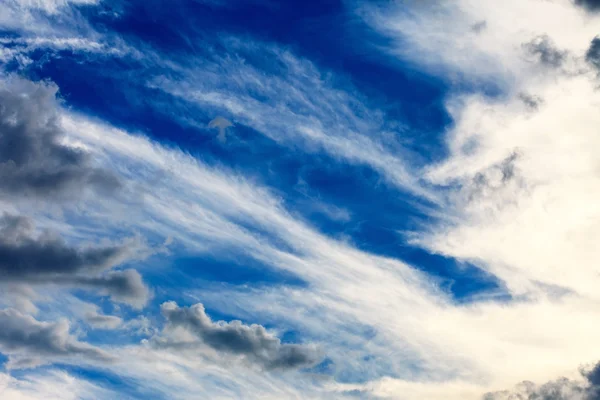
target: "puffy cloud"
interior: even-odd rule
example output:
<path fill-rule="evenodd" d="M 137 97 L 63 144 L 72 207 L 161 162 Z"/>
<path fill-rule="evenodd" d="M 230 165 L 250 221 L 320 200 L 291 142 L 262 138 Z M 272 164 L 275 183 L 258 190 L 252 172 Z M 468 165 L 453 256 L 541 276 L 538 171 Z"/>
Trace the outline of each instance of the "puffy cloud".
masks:
<path fill-rule="evenodd" d="M 541 385 L 537 385 L 533 382 L 525 381 L 520 384 L 513 390 L 507 390 L 484 394 L 484 400 L 596 400 L 600 399 L 600 364 L 598 364 L 589 371 L 580 371 L 584 380 L 574 380 L 563 377 L 546 383 Z"/>
<path fill-rule="evenodd" d="M 134 255 L 138 243 L 129 243 L 99 247 L 91 247 L 80 249 L 70 246 L 59 236 L 50 232 L 44 232 L 36 236 L 34 222 L 27 217 L 4 214 L 0 219 L 0 274 L 4 279 L 13 280 L 34 281 L 67 275 L 98 273 L 111 268 L 123 262 Z"/>
<path fill-rule="evenodd" d="M 114 174 L 92 165 L 89 155 L 80 149 L 67 146 L 62 143 L 63 131 L 59 120 L 58 107 L 56 96 L 58 89 L 55 85 L 43 82 L 38 83 L 14 77 L 0 79 L 0 195 L 21 197 L 54 198 L 66 199 L 77 195 L 84 189 L 88 188 L 97 193 L 111 193 L 120 187 L 120 183 Z"/>
<path fill-rule="evenodd" d="M 0 219 L 0 275 L 4 282 L 38 285 L 46 284 L 73 285 L 93 288 L 109 295 L 115 300 L 138 306 L 145 304 L 150 293 L 143 283 L 140 274 L 133 270 L 105 272 L 136 256 L 140 247 L 139 243 L 135 240 L 116 245 L 78 248 L 71 246 L 56 234 L 46 231 L 36 236 L 33 221 L 27 217 L 4 214 Z"/>
<path fill-rule="evenodd" d="M 55 360 L 68 361 L 76 357 L 82 357 L 88 360 L 104 362 L 112 361 L 113 357 L 97 347 L 79 341 L 69 333 L 69 323 L 65 320 L 54 322 L 41 322 L 30 316 L 22 314 L 14 309 L 5 309 L 0 311 L 0 352 L 9 355 L 9 366 L 16 368 L 31 367 Z"/>
<path fill-rule="evenodd" d="M 203 305 L 199 303 L 189 307 L 179 307 L 175 302 L 166 302 L 161 307 L 162 313 L 167 320 L 167 325 L 165 329 L 167 336 L 159 338 L 157 343 L 162 347 L 173 348 L 191 348 L 196 347 L 200 344 L 206 345 L 216 351 L 243 357 L 247 360 L 266 369 L 294 369 L 314 366 L 320 359 L 319 353 L 315 347 L 295 344 L 282 344 L 280 339 L 271 334 L 261 325 L 246 325 L 236 320 L 227 323 L 223 321 L 213 322 L 206 313 Z M 178 328 L 191 335 L 191 337 L 179 336 L 177 332 Z"/>

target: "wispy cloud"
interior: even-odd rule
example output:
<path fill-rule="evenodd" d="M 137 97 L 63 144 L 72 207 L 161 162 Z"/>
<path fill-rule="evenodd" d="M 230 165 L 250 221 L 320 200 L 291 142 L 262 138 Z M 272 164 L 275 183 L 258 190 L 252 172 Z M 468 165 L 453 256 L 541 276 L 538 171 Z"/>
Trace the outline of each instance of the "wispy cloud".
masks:
<path fill-rule="evenodd" d="M 308 152 L 324 152 L 338 160 L 356 165 L 369 166 L 377 171 L 392 185 L 429 200 L 435 200 L 435 195 L 419 178 L 419 167 L 414 165 L 417 157 L 404 148 L 397 136 L 402 131 L 393 126 L 387 126 L 384 113 L 364 103 L 359 93 L 353 88 L 338 87 L 333 80 L 306 59 L 299 58 L 286 49 L 260 42 L 244 42 L 236 38 L 230 38 L 222 42 L 227 49 L 227 54 L 212 54 L 206 59 L 187 60 L 173 70 L 173 75 L 181 76 L 178 80 L 161 77 L 149 82 L 150 87 L 159 89 L 197 107 L 221 113 L 234 119 L 239 124 L 245 125 L 283 145 L 299 147 Z M 265 71 L 254 65 L 247 56 L 258 51 L 274 66 L 274 71 Z M 194 117 L 176 109 L 161 110 L 173 113 L 186 122 Z"/>
<path fill-rule="evenodd" d="M 41 322 L 28 315 L 23 315 L 14 309 L 0 310 L 0 321 L 3 327 L 0 337 L 0 347 L 3 353 L 10 355 L 9 368 L 30 368 L 45 363 L 56 361 L 71 362 L 79 357 L 102 362 L 114 361 L 114 357 L 108 353 L 88 344 L 80 342 L 69 333 L 69 323 L 65 320 L 54 323 Z"/>
<path fill-rule="evenodd" d="M 389 52 L 455 82 L 496 82 L 502 93 L 493 97 L 454 85 L 446 105 L 454 121 L 447 133 L 448 157 L 435 165 L 422 165 L 401 146 L 400 130 L 358 92 L 312 63 L 279 46 L 232 38 L 221 40 L 227 51 L 200 58 L 162 60 L 153 52 L 141 63 L 163 63 L 165 78 L 141 82 L 204 112 L 197 122 L 206 127 L 206 115 L 222 115 L 289 148 L 300 148 L 306 154 L 326 154 L 341 163 L 371 167 L 391 184 L 423 200 L 444 204 L 424 231 L 411 232 L 409 241 L 426 249 L 481 266 L 502 280 L 511 296 L 506 302 L 481 301 L 458 305 L 433 276 L 393 258 L 373 255 L 330 237 L 288 210 L 275 191 L 231 168 L 207 164 L 183 151 L 60 106 L 55 85 L 2 76 L 1 134 L 15 144 L 0 146 L 0 160 L 19 181 L 0 184 L 1 210 L 12 212 L 3 219 L 3 244 L 8 255 L 4 274 L 20 284 L 50 285 L 90 290 L 142 308 L 150 294 L 138 271 L 115 269 L 131 259 L 128 244 L 103 243 L 100 239 L 126 233 L 175 247 L 179 256 L 242 254 L 268 268 L 294 274 L 305 283 L 299 287 L 276 285 L 265 287 L 214 285 L 190 278 L 196 289 L 164 288 L 158 295 L 193 299 L 194 307 L 165 302 L 162 309 L 167 323 L 109 315 L 93 307 L 77 317 L 98 328 L 114 328 L 115 335 L 137 324 L 156 335 L 140 344 L 91 345 L 71 332 L 67 321 L 42 321 L 44 305 L 24 288 L 18 294 L 31 299 L 20 311 L 8 308 L 0 311 L 8 330 L 0 346 L 20 366 L 80 357 L 90 363 L 116 359 L 110 370 L 168 398 L 329 398 L 354 394 L 370 397 L 421 399 L 472 399 L 513 386 L 524 379 L 544 382 L 576 370 L 578 364 L 596 361 L 590 351 L 600 333 L 596 271 L 598 202 L 597 141 L 594 129 L 599 125 L 595 53 L 596 17 L 569 2 L 466 1 L 413 3 L 406 7 L 361 8 L 359 14 L 396 44 Z M 35 36 L 49 28 L 48 18 L 64 15 L 75 18 L 77 3 L 57 2 L 10 2 L 11 13 L 35 16 L 36 27 L 29 30 L 12 17 L 3 26 Z M 80 49 L 98 38 L 87 27 L 73 33 Z M 31 393 L 28 385 L 6 376 L 7 393 Z M 174 105 L 164 113 L 188 120 L 195 117 Z M 56 396 L 53 387 L 34 387 L 38 397 Z M 219 312 L 257 325 L 211 317 Z M 530 387 L 527 395 L 543 393 L 550 386 Z M 287 332 L 294 332 L 296 344 L 280 339 Z M 343 219 L 333 207 L 323 206 L 322 211 Z M 260 53 L 267 62 L 255 63 L 249 54 Z M 29 38 L 22 43 L 45 43 L 43 38 Z M 314 366 L 323 358 L 326 362 L 307 372 L 298 370 Z M 322 352 L 298 343 L 315 343 Z M 212 124 L 226 130 L 224 121 Z M 247 363 L 230 362 L 238 356 Z"/>

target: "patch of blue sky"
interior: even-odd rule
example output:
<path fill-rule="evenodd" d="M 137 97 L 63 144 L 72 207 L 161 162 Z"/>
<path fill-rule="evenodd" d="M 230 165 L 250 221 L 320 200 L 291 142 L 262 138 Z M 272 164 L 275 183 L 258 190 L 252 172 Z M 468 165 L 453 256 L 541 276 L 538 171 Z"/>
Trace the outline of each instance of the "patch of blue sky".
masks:
<path fill-rule="evenodd" d="M 0 372 L 6 372 L 6 363 L 7 363 L 9 359 L 8 356 L 4 355 L 5 354 L 0 353 Z"/>

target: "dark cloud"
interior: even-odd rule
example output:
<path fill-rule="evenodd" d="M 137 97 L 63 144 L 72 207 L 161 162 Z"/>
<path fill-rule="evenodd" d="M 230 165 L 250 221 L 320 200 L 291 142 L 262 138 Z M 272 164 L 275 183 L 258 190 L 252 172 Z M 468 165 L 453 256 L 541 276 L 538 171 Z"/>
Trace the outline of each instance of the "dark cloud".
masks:
<path fill-rule="evenodd" d="M 531 41 L 523 45 L 526 51 L 537 58 L 540 63 L 549 67 L 557 68 L 562 65 L 567 55 L 567 51 L 561 51 L 557 49 L 551 39 L 546 35 L 542 35 L 535 38 Z"/>
<path fill-rule="evenodd" d="M 548 382 L 542 385 L 538 385 L 529 381 L 525 381 L 520 384 L 512 391 L 503 391 L 485 394 L 482 400 L 600 400 L 600 363 L 589 370 L 581 370 L 582 380 L 571 380 L 563 377 L 553 381 Z"/>
<path fill-rule="evenodd" d="M 69 333 L 69 324 L 65 319 L 58 322 L 42 322 L 23 314 L 13 309 L 0 310 L 0 351 L 9 356 L 9 366 L 13 368 L 22 368 L 35 366 L 56 360 L 67 360 L 74 357 L 97 361 L 106 362 L 113 360 L 111 356 L 100 349 L 88 344 L 79 341 Z"/>
<path fill-rule="evenodd" d="M 36 236 L 33 221 L 27 217 L 4 214 L 0 219 L 0 276 L 5 280 L 14 280 L 45 279 L 63 275 L 97 273 L 115 266 L 132 256 L 134 250 L 130 244 L 124 244 L 99 247 L 91 247 L 80 249 L 70 246 L 56 234 L 49 232 L 43 232 Z"/>
<path fill-rule="evenodd" d="M 484 31 L 487 27 L 487 21 L 483 20 L 476 23 L 471 26 L 472 31 L 476 33 L 480 33 Z"/>
<path fill-rule="evenodd" d="M 134 270 L 131 269 L 123 271 L 113 271 L 98 277 L 76 277 L 70 281 L 78 286 L 95 288 L 104 294 L 109 296 L 115 301 L 125 303 L 140 308 L 146 304 L 150 296 L 150 292 L 144 283 L 140 274 Z"/>
<path fill-rule="evenodd" d="M 138 306 L 144 305 L 150 293 L 135 270 L 117 271 L 108 271 L 114 267 L 136 256 L 140 247 L 139 243 L 132 241 L 121 244 L 96 247 L 77 248 L 69 245 L 57 235 L 51 232 L 43 232 L 36 235 L 34 223 L 27 217 L 4 214 L 0 219 L 0 277 L 4 283 L 51 284 L 58 284 L 88 287 L 110 296 L 115 300 Z"/>
<path fill-rule="evenodd" d="M 600 72 L 600 36 L 593 38 L 589 48 L 586 53 L 586 61 L 592 65 Z"/>
<path fill-rule="evenodd" d="M 60 144 L 64 134 L 60 123 L 56 98 L 57 86 L 47 83 L 37 83 L 13 77 L 0 84 L 0 194 L 19 197 L 56 198 L 69 198 L 88 188 L 97 192 L 110 193 L 120 187 L 120 181 L 112 174 L 102 169 L 92 166 L 89 155 L 83 151 Z"/>
<path fill-rule="evenodd" d="M 579 6 L 583 7 L 589 11 L 600 11 L 600 0 L 575 0 L 575 4 Z"/>
<path fill-rule="evenodd" d="M 282 344 L 280 339 L 268 333 L 262 325 L 245 325 L 239 321 L 223 322 L 213 322 L 206 313 L 202 304 L 197 304 L 190 307 L 179 307 L 173 302 L 168 302 L 161 305 L 161 310 L 168 323 L 165 329 L 172 332 L 181 328 L 198 339 L 194 342 L 180 340 L 170 337 L 159 342 L 162 347 L 185 348 L 196 346 L 201 343 L 217 351 L 242 356 L 247 360 L 266 369 L 292 369 L 308 367 L 316 364 L 320 358 L 319 353 L 314 347 L 294 344 Z"/>
<path fill-rule="evenodd" d="M 525 93 L 520 93 L 518 96 L 521 101 L 531 110 L 537 110 L 539 107 L 543 102 L 543 100 L 538 96 L 532 95 Z"/>

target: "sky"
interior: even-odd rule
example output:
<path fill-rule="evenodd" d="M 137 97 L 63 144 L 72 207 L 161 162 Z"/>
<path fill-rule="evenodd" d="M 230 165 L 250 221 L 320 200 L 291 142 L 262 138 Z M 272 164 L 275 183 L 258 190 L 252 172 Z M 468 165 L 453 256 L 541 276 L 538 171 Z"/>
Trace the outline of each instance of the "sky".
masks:
<path fill-rule="evenodd" d="M 242 0 L 3 0 L 0 4 L 0 398 L 10 400 L 203 399 L 588 400 L 600 400 L 600 246 L 600 2 L 596 0 L 336 0 L 304 1 Z"/>

